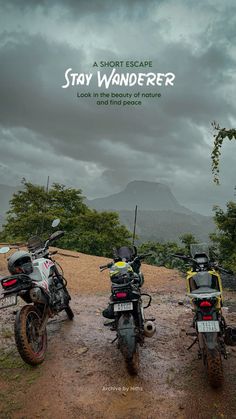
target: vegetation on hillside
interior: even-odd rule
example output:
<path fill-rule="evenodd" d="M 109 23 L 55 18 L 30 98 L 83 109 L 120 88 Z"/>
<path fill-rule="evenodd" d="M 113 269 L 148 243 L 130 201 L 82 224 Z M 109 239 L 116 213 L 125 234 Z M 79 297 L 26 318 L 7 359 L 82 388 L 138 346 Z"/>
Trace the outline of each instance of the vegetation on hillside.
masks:
<path fill-rule="evenodd" d="M 217 184 L 219 184 L 219 164 L 221 152 L 221 149 L 223 141 L 227 138 L 229 140 L 235 139 L 236 141 L 236 129 L 231 129 L 221 128 L 219 124 L 214 121 L 212 125 L 215 131 L 214 138 L 214 144 L 213 149 L 211 154 L 212 166 L 212 172 L 214 177 L 213 181 Z"/>
<path fill-rule="evenodd" d="M 10 208 L 7 214 L 6 222 L 0 235 L 0 239 L 9 242 L 26 242 L 31 235 L 38 235 L 43 238 L 46 239 L 52 230 L 51 225 L 53 219 L 60 218 L 60 228 L 66 232 L 65 236 L 56 243 L 62 248 L 74 250 L 90 254 L 110 257 L 112 254 L 112 248 L 130 244 L 131 234 L 126 227 L 120 224 L 119 217 L 115 212 L 99 212 L 89 209 L 83 201 L 82 191 L 78 189 L 67 188 L 63 185 L 55 183 L 47 192 L 44 187 L 24 181 L 22 190 L 14 194 L 10 202 Z"/>
<path fill-rule="evenodd" d="M 219 206 L 215 206 L 214 209 L 215 214 L 214 218 L 217 228 L 217 232 L 210 236 L 213 243 L 214 243 L 217 253 L 218 253 L 217 258 L 222 265 L 226 268 L 230 269 L 236 272 L 236 203 L 230 201 L 227 204 L 226 210 L 224 212 Z"/>
<path fill-rule="evenodd" d="M 158 266 L 164 266 L 168 268 L 176 268 L 184 272 L 186 269 L 185 263 L 178 259 L 173 257 L 173 254 L 180 253 L 186 255 L 190 255 L 190 244 L 197 243 L 197 239 L 190 233 L 187 233 L 180 237 L 181 245 L 179 245 L 175 242 L 168 242 L 164 243 L 154 242 L 147 242 L 142 244 L 139 248 L 139 253 L 147 253 L 151 252 L 153 256 L 149 256 L 145 261 L 150 264 Z"/>
<path fill-rule="evenodd" d="M 51 223 L 53 219 L 60 218 L 61 222 L 60 227 L 67 234 L 57 242 L 58 246 L 63 248 L 100 256 L 113 257 L 112 248 L 131 244 L 131 234 L 124 225 L 120 225 L 119 216 L 116 212 L 90 210 L 84 202 L 84 198 L 80 189 L 67 188 L 63 185 L 55 183 L 47 192 L 44 187 L 23 181 L 23 189 L 14 194 L 10 202 L 10 208 L 7 214 L 6 223 L 0 235 L 0 240 L 11 243 L 25 242 L 33 235 L 38 235 L 45 240 L 52 231 Z M 225 267 L 236 271 L 236 203 L 228 202 L 226 212 L 216 206 L 214 210 L 215 214 L 214 219 L 217 229 L 210 237 L 219 261 Z M 139 248 L 140 253 L 152 252 L 152 256 L 147 259 L 148 263 L 169 268 L 178 268 L 184 271 L 184 263 L 172 257 L 174 253 L 189 254 L 189 247 L 191 243 L 197 243 L 196 238 L 188 232 L 180 237 L 181 244 L 170 242 L 159 243 L 155 241 L 143 243 Z"/>

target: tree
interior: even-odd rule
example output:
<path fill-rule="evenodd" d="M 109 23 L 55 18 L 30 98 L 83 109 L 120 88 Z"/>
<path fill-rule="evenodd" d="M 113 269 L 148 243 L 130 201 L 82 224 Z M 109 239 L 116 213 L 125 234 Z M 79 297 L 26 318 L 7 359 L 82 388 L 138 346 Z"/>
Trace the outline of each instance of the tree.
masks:
<path fill-rule="evenodd" d="M 184 249 L 174 242 L 158 243 L 160 242 L 149 242 L 144 243 L 139 246 L 138 253 L 142 254 L 143 253 L 151 253 L 153 254 L 144 260 L 151 265 L 162 266 L 169 268 L 177 268 L 183 271 L 183 262 L 171 256 L 175 253 L 184 253 Z"/>
<path fill-rule="evenodd" d="M 228 202 L 226 211 L 224 211 L 218 206 L 214 206 L 215 217 L 214 215 L 214 220 L 218 228 L 218 231 L 210 236 L 212 241 L 216 245 L 218 252 L 218 258 L 220 263 L 227 268 L 231 269 L 236 272 L 236 203 L 232 202 Z"/>
<path fill-rule="evenodd" d="M 184 246 L 185 253 L 189 255 L 190 253 L 190 245 L 196 243 L 198 243 L 198 240 L 190 233 L 186 233 L 179 237 L 179 238 L 181 242 Z"/>
<path fill-rule="evenodd" d="M 223 141 L 226 138 L 230 139 L 228 140 L 236 139 L 236 129 L 231 129 L 221 128 L 219 124 L 214 121 L 212 125 L 215 131 L 216 131 L 214 135 L 214 144 L 213 149 L 211 154 L 212 166 L 212 172 L 214 177 L 213 179 L 216 184 L 219 184 L 219 161 L 221 153 L 221 149 Z"/>
<path fill-rule="evenodd" d="M 51 223 L 54 218 L 60 218 L 64 229 L 69 230 L 74 218 L 86 212 L 87 208 L 83 201 L 83 197 L 80 190 L 69 188 L 66 189 L 64 185 L 53 184 L 51 189 L 47 192 L 42 186 L 36 185 L 29 182 L 23 181 L 23 185 L 24 189 L 14 194 L 10 202 L 10 209 L 7 213 L 6 223 L 0 237 L 10 241 L 14 240 L 19 241 L 25 241 L 31 236 L 37 234 L 45 238 L 50 230 Z"/>
<path fill-rule="evenodd" d="M 153 254 L 144 260 L 151 265 L 162 266 L 169 268 L 176 268 L 183 272 L 186 272 L 186 264 L 179 259 L 173 257 L 173 254 L 180 253 L 186 255 L 190 255 L 190 244 L 197 243 L 196 239 L 191 233 L 187 233 L 179 237 L 180 241 L 182 242 L 183 246 L 178 245 L 176 242 L 168 242 L 164 243 L 156 242 L 151 242 L 149 241 L 144 243 L 139 246 L 139 253 L 151 253 Z"/>
<path fill-rule="evenodd" d="M 61 221 L 60 228 L 66 232 L 65 236 L 56 243 L 61 247 L 97 255 L 108 256 L 112 256 L 112 247 L 130 244 L 131 233 L 120 223 L 118 214 L 111 212 L 99 212 L 90 209 L 84 204 L 81 190 L 72 188 L 67 188 L 63 185 L 55 183 L 47 193 L 43 187 L 24 181 L 23 183 L 24 189 L 14 194 L 10 202 L 10 209 L 7 214 L 6 224 L 1 235 L 1 239 L 9 242 L 16 241 L 27 241 L 29 237 L 36 234 L 45 239 L 46 239 L 51 231 L 51 224 L 53 219 L 60 218 Z"/>
<path fill-rule="evenodd" d="M 120 223 L 118 214 L 114 212 L 98 212 L 94 210 L 88 210 L 86 213 L 82 214 L 77 223 L 76 227 L 60 241 L 61 245 L 65 248 L 72 249 L 86 253 L 95 255 L 111 257 L 113 256 L 112 248 L 117 247 L 126 246 L 130 245 L 131 232 L 128 231 L 125 226 L 121 225 Z"/>

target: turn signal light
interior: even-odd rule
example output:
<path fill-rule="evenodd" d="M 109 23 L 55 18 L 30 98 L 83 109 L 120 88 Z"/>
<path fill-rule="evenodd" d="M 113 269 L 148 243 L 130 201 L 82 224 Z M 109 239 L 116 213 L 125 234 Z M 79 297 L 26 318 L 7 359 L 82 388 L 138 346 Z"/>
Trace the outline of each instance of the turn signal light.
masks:
<path fill-rule="evenodd" d="M 203 301 L 200 303 L 200 307 L 210 307 L 213 305 L 208 301 Z"/>
<path fill-rule="evenodd" d="M 119 298 L 123 298 L 127 297 L 127 293 L 125 292 L 118 292 L 117 294 L 116 292 L 116 297 Z"/>

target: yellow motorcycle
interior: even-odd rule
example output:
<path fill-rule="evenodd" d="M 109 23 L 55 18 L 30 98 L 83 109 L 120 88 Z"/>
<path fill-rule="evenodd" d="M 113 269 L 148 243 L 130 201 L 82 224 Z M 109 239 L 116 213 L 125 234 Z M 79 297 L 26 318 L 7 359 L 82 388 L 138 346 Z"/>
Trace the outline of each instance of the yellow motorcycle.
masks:
<path fill-rule="evenodd" d="M 190 298 L 192 303 L 194 316 L 192 325 L 195 330 L 193 333 L 187 333 L 187 335 L 195 336 L 195 339 L 188 349 L 191 349 L 194 344 L 198 343 L 198 358 L 203 360 L 204 365 L 207 371 L 209 381 L 212 387 L 220 387 L 223 382 L 223 370 L 222 357 L 227 360 L 226 344 L 232 345 L 236 345 L 236 330 L 226 325 L 226 322 L 222 313 L 223 300 L 222 291 L 222 283 L 220 273 L 222 272 L 230 274 L 231 272 L 224 269 L 214 262 L 210 261 L 208 244 L 194 244 L 190 246 L 191 256 L 187 256 L 179 254 L 172 255 L 188 263 L 190 267 L 187 273 L 186 280 L 187 294 Z"/>

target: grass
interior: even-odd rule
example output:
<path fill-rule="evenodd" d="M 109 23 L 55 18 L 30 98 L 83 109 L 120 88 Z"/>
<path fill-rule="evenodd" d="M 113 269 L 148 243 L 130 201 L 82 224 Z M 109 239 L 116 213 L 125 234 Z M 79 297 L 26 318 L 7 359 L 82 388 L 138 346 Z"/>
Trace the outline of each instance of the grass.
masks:
<path fill-rule="evenodd" d="M 1 333 L 1 337 L 5 339 L 7 339 L 12 338 L 14 334 L 12 329 L 11 329 L 7 327 L 2 327 Z"/>
<path fill-rule="evenodd" d="M 1 390 L 0 397 L 0 419 L 12 419 L 14 412 L 22 408 L 21 395 L 18 390 L 22 388 L 26 391 L 28 387 L 32 385 L 41 375 L 41 369 L 39 365 L 36 369 L 24 363 L 17 351 L 15 347 L 14 349 L 9 351 L 0 350 L 0 386 Z"/>

